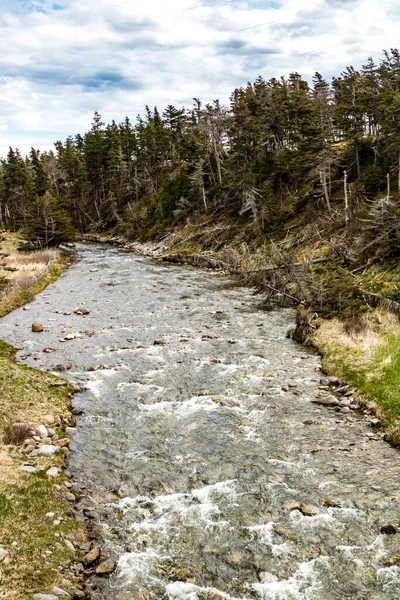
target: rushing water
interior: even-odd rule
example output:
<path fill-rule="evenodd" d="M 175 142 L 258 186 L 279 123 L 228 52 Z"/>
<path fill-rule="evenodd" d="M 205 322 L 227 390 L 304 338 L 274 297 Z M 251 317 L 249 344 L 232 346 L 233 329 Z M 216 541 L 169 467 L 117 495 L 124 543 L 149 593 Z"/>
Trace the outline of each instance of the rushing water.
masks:
<path fill-rule="evenodd" d="M 370 440 L 371 431 L 360 417 L 310 403 L 319 392 L 320 360 L 285 338 L 293 316 L 290 311 L 263 312 L 257 307 L 260 299 L 222 276 L 189 268 L 164 265 L 110 248 L 81 246 L 79 261 L 30 305 L 30 311 L 17 310 L 2 320 L 1 337 L 23 348 L 18 355 L 26 364 L 50 371 L 60 364 L 70 367 L 65 376 L 86 388 L 74 398 L 75 406 L 83 409 L 72 444 L 71 466 L 77 486 L 86 485 L 102 525 L 106 551 L 119 557 L 117 572 L 108 580 L 94 580 L 93 598 L 111 600 L 254 600 L 340 600 L 344 598 L 396 600 L 400 597 L 400 535 L 381 534 L 382 524 L 400 525 L 400 454 L 377 437 Z M 62 314 L 84 304 L 91 311 L 87 317 Z M 45 333 L 33 334 L 29 328 L 33 321 L 43 322 Z M 81 333 L 82 337 L 61 343 L 67 332 Z M 311 509 L 294 509 L 289 503 L 311 505 Z M 47 346 L 56 349 L 51 355 L 42 352 Z"/>

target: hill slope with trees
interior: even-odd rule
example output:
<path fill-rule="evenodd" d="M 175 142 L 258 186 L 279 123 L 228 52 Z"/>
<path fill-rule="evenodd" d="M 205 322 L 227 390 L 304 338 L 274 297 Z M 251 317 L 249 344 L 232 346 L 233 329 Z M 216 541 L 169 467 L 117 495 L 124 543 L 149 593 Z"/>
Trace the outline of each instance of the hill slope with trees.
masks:
<path fill-rule="evenodd" d="M 54 151 L 43 152 L 33 149 L 26 159 L 12 147 L 0 166 L 0 224 L 4 229 L 21 230 L 44 246 L 61 244 L 78 232 L 107 232 L 133 240 L 159 239 L 175 229 L 186 232 L 178 237 L 180 250 L 223 250 L 238 270 L 259 273 L 255 281 L 324 310 L 339 310 L 349 303 L 354 311 L 359 303 L 364 274 L 368 271 L 368 291 L 382 293 L 392 301 L 400 301 L 400 277 L 396 269 L 400 246 L 400 51 L 393 49 L 385 53 L 377 65 L 370 57 L 361 69 L 350 67 L 329 82 L 316 72 L 311 85 L 296 72 L 285 78 L 265 80 L 261 77 L 232 93 L 229 107 L 222 106 L 218 100 L 204 106 L 198 98 L 190 110 L 168 106 L 163 113 L 147 107 L 145 117 L 106 125 L 96 112 L 89 132 L 56 142 Z M 388 274 L 383 282 L 381 268 L 383 264 Z"/>

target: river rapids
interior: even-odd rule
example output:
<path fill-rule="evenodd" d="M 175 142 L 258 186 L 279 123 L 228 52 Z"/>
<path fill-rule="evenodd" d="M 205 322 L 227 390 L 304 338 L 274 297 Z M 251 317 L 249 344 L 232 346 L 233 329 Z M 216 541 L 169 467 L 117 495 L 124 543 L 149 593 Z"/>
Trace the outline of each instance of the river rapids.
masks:
<path fill-rule="evenodd" d="M 88 490 L 79 508 L 91 508 L 102 532 L 104 553 L 117 557 L 118 568 L 110 578 L 92 577 L 87 584 L 94 600 L 328 600 L 357 599 L 396 600 L 400 598 L 400 533 L 389 535 L 380 530 L 386 524 L 400 525 L 400 455 L 368 427 L 363 416 L 311 403 L 320 393 L 320 359 L 285 337 L 294 320 L 292 310 L 262 311 L 259 296 L 221 275 L 189 268 L 162 264 L 111 247 L 80 245 L 80 260 L 33 301 L 28 312 L 20 308 L 2 319 L 1 338 L 19 347 L 18 360 L 46 371 L 68 368 L 61 376 L 80 385 L 83 390 L 74 397 L 74 406 L 84 413 L 77 418 L 77 430 L 72 438 L 70 464 L 75 489 Z M 32 321 L 42 322 L 46 330 L 39 335 L 31 332 Z M 72 312 L 81 305 L 91 312 L 85 317 Z M 75 333 L 74 339 L 63 341 L 68 333 Z M 43 353 L 50 346 L 55 352 Z"/>

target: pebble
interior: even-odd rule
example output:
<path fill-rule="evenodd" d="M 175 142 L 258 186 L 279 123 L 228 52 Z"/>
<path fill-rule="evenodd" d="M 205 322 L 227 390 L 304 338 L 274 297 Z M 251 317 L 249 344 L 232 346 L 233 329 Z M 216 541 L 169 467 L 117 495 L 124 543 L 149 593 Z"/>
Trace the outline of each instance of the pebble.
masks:
<path fill-rule="evenodd" d="M 44 329 L 41 323 L 35 322 L 33 323 L 32 324 L 32 332 L 39 333 L 39 332 L 43 332 Z"/>
<path fill-rule="evenodd" d="M 59 600 L 58 597 L 52 594 L 34 594 L 33 597 L 34 600 Z"/>
<path fill-rule="evenodd" d="M 55 514 L 56 513 L 50 512 L 45 515 L 47 518 L 54 518 Z"/>

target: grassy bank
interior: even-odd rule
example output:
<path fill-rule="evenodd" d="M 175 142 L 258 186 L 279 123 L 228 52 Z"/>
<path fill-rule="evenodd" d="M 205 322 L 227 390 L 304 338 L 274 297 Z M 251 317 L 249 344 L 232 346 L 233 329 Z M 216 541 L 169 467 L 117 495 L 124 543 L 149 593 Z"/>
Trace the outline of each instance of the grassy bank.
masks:
<path fill-rule="evenodd" d="M 24 439 L 42 423 L 52 421 L 51 426 L 61 438 L 65 437 L 65 427 L 73 424 L 73 417 L 69 411 L 73 390 L 72 386 L 54 376 L 20 365 L 13 360 L 16 350 L 4 342 L 0 342 L 0 576 L 0 598 L 10 600 L 30 600 L 33 593 L 50 593 L 54 585 L 64 586 L 61 570 L 75 557 L 74 546 L 84 540 L 81 527 L 71 513 L 71 505 L 65 500 L 66 478 L 60 470 L 67 454 L 61 451 L 50 457 L 30 455 L 33 447 Z M 53 261 L 46 275 L 25 289 L 21 284 L 21 277 L 31 277 L 32 271 L 41 271 L 48 255 L 23 252 L 22 261 L 13 260 L 16 270 L 6 272 L 13 275 L 8 285 L 8 290 L 0 300 L 0 316 L 30 300 L 58 277 L 72 260 L 62 255 L 52 255 Z M 10 239 L 2 249 L 3 254 L 13 255 L 17 241 Z M 58 476 L 52 477 L 46 473 L 52 466 L 60 469 Z M 28 464 L 33 472 L 22 471 Z M 15 432 L 23 430 L 21 436 L 15 436 Z M 36 269 L 28 269 L 35 264 L 40 266 Z"/>
<path fill-rule="evenodd" d="M 322 355 L 324 371 L 328 374 L 339 377 L 358 390 L 361 402 L 375 411 L 386 431 L 386 439 L 395 445 L 400 446 L 400 323 L 399 318 L 383 311 L 376 310 L 359 317 L 353 317 L 344 322 L 338 319 L 324 320 L 311 338 L 312 343 Z"/>

